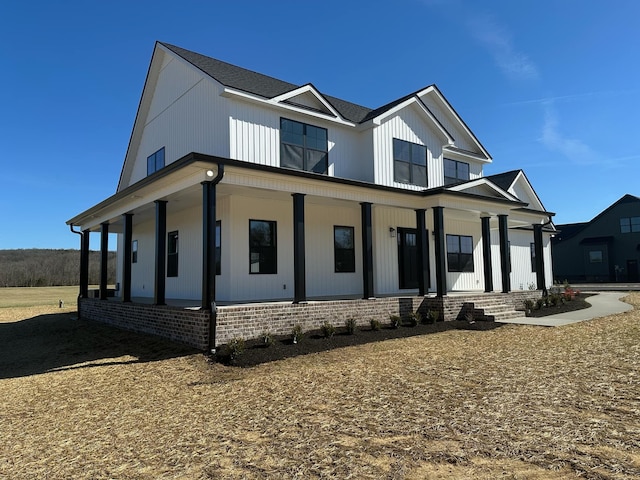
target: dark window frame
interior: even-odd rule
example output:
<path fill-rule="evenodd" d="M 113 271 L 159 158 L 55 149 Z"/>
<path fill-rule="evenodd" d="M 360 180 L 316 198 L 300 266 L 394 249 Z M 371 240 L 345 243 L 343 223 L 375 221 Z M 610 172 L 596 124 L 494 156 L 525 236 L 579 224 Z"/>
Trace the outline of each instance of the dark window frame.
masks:
<path fill-rule="evenodd" d="M 470 163 L 446 158 L 444 158 L 443 167 L 444 181 L 444 185 L 450 185 L 465 182 L 470 180 Z M 455 175 L 454 177 L 446 175 L 447 171 L 447 162 L 453 162 L 455 169 Z M 461 170 L 462 165 L 466 166 L 466 176 Z"/>
<path fill-rule="evenodd" d="M 631 233 L 636 233 L 640 232 L 640 217 L 620 217 L 620 231 L 622 234 Z"/>
<path fill-rule="evenodd" d="M 131 262 L 133 263 L 137 263 L 138 259 L 138 241 L 139 240 L 136 239 L 132 240 L 131 251 Z"/>
<path fill-rule="evenodd" d="M 277 222 L 269 220 L 249 219 L 249 273 L 253 275 L 258 275 L 277 274 Z M 269 236 L 270 242 L 262 245 L 257 242 L 257 237 L 252 235 L 253 225 L 258 223 L 268 224 L 269 228 Z M 254 265 L 257 265 L 257 270 L 254 270 Z"/>
<path fill-rule="evenodd" d="M 334 225 L 334 273 L 355 273 L 356 269 L 355 262 L 355 228 L 351 226 Z M 336 235 L 340 231 L 348 231 L 350 236 L 351 247 L 339 247 L 337 237 Z"/>
<path fill-rule="evenodd" d="M 473 245 L 473 237 L 466 235 L 446 234 L 447 258 L 447 272 L 462 272 L 467 273 L 474 272 Z M 471 247 L 471 252 L 463 252 L 463 239 L 470 239 Z M 457 251 L 451 252 L 449 247 L 456 242 L 457 245 Z"/>
<path fill-rule="evenodd" d="M 393 138 L 394 179 L 394 182 L 420 186 L 428 188 L 428 155 L 427 146 L 404 140 Z M 408 179 L 403 178 L 400 174 L 400 165 L 405 165 L 409 175 Z M 421 152 L 424 152 L 424 164 L 415 162 L 415 160 L 422 157 Z M 424 168 L 424 178 L 417 179 L 419 170 Z M 406 156 L 402 153 L 409 152 Z M 416 180 L 423 180 L 423 183 Z"/>
<path fill-rule="evenodd" d="M 327 175 L 329 163 L 328 154 L 328 129 L 283 117 L 280 117 L 280 166 L 286 168 L 290 168 L 298 170 Z M 286 153 L 288 148 L 294 150 L 299 150 L 302 165 L 295 166 L 295 159 Z M 317 136 L 312 134 L 324 131 L 324 143 L 323 148 L 319 148 Z M 298 133 L 286 129 L 287 123 L 300 128 L 302 132 Z M 321 157 L 321 162 L 313 163 L 313 156 L 318 155 L 319 153 Z M 323 169 L 317 169 L 313 167 L 321 163 Z M 299 137 L 299 141 L 294 140 L 295 136 Z"/>
<path fill-rule="evenodd" d="M 167 232 L 167 277 L 178 277 L 179 267 L 179 234 L 178 230 Z"/>
<path fill-rule="evenodd" d="M 147 157 L 147 175 L 151 175 L 165 166 L 165 147 L 163 147 L 158 150 L 152 154 Z"/>
<path fill-rule="evenodd" d="M 591 250 L 587 253 L 589 253 L 589 263 L 592 264 L 599 264 L 603 263 L 604 259 L 603 251 L 601 250 Z M 596 254 L 595 253 L 599 254 L 599 258 L 595 259 L 592 255 L 592 254 Z"/>
<path fill-rule="evenodd" d="M 531 242 L 533 243 L 530 243 L 530 250 L 531 268 L 531 272 L 534 273 L 537 271 L 536 260 L 535 243 Z"/>

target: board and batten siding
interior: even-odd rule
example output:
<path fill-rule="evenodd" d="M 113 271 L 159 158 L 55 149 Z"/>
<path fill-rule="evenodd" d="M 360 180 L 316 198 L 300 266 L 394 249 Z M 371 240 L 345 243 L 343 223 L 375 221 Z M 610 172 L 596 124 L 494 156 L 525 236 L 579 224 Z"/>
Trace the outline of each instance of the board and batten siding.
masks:
<path fill-rule="evenodd" d="M 192 152 L 196 152 L 225 157 L 229 157 L 229 112 L 228 99 L 220 96 L 221 88 L 216 82 L 179 59 L 174 59 L 165 65 L 161 71 L 145 123 L 131 177 L 130 185 L 147 176 L 147 157 L 163 147 L 165 148 L 165 164 L 167 165 Z"/>
<path fill-rule="evenodd" d="M 447 288 L 452 291 L 484 291 L 484 278 L 483 274 L 484 270 L 483 260 L 481 222 L 480 219 L 466 220 L 460 219 L 447 215 L 447 211 L 445 208 L 445 250 L 446 248 L 446 235 L 458 235 L 471 236 L 473 240 L 473 258 L 474 272 L 449 272 L 447 267 Z"/>
<path fill-rule="evenodd" d="M 429 124 L 413 106 L 402 110 L 395 115 L 387 119 L 373 129 L 373 139 L 375 163 L 375 184 L 423 191 L 424 187 L 394 181 L 394 173 L 393 142 L 394 138 L 426 146 L 427 150 L 427 181 L 430 188 L 443 184 L 444 175 L 442 159 L 442 141 L 435 132 L 433 126 Z"/>
<path fill-rule="evenodd" d="M 369 150 L 362 150 L 363 135 L 352 127 L 341 125 L 315 117 L 308 117 L 296 112 L 267 107 L 242 101 L 230 101 L 229 131 L 230 135 L 230 156 L 234 159 L 276 167 L 280 167 L 280 119 L 284 118 L 327 129 L 328 143 L 328 175 L 357 180 L 372 181 L 372 159 L 365 156 Z"/>
<path fill-rule="evenodd" d="M 478 147 L 468 139 L 468 133 L 460 127 L 458 120 L 455 120 L 451 118 L 450 114 L 444 112 L 437 103 L 432 100 L 429 94 L 421 97 L 422 100 L 432 113 L 455 140 L 456 145 L 457 147 L 465 150 L 474 152 L 478 151 Z"/>

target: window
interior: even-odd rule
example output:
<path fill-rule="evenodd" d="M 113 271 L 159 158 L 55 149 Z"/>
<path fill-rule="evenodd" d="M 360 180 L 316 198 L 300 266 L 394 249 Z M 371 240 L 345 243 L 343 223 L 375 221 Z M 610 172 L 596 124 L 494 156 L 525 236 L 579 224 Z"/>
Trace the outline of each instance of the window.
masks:
<path fill-rule="evenodd" d="M 178 277 L 178 231 L 173 231 L 168 233 L 167 250 L 167 277 Z"/>
<path fill-rule="evenodd" d="M 531 272 L 536 272 L 536 260 L 535 243 L 530 243 L 530 248 L 531 268 Z"/>
<path fill-rule="evenodd" d="M 354 236 L 354 228 L 346 226 L 334 226 L 334 258 L 335 272 L 355 272 L 355 259 Z"/>
<path fill-rule="evenodd" d="M 624 218 L 620 218 L 620 229 L 622 233 L 640 232 L 640 217 L 628 217 Z"/>
<path fill-rule="evenodd" d="M 273 274 L 277 273 L 276 227 L 276 222 L 272 221 L 254 220 L 250 220 L 249 224 L 250 262 L 250 274 Z"/>
<path fill-rule="evenodd" d="M 456 184 L 470 179 L 469 167 L 468 163 L 448 159 L 444 158 L 444 181 L 445 185 Z"/>
<path fill-rule="evenodd" d="M 470 236 L 447 235 L 446 241 L 447 245 L 447 254 L 448 272 L 474 272 L 473 257 L 473 238 Z"/>
<path fill-rule="evenodd" d="M 221 222 L 216 220 L 215 239 L 215 275 L 221 275 Z"/>
<path fill-rule="evenodd" d="M 281 118 L 280 125 L 281 146 L 280 165 L 284 167 L 324 174 L 328 174 L 328 152 L 327 129 L 322 128 L 287 119 Z"/>
<path fill-rule="evenodd" d="M 165 166 L 165 148 L 163 147 L 151 155 L 147 159 L 147 175 L 150 175 L 159 170 Z"/>
<path fill-rule="evenodd" d="M 589 262 L 592 263 L 602 263 L 603 259 L 603 255 L 601 250 L 598 250 L 594 251 L 589 251 Z"/>
<path fill-rule="evenodd" d="M 132 263 L 137 263 L 138 253 L 138 240 L 133 240 L 132 243 L 131 259 Z"/>
<path fill-rule="evenodd" d="M 427 187 L 427 150 L 425 146 L 393 138 L 393 144 L 394 166 L 394 181 L 401 183 L 405 183 Z"/>

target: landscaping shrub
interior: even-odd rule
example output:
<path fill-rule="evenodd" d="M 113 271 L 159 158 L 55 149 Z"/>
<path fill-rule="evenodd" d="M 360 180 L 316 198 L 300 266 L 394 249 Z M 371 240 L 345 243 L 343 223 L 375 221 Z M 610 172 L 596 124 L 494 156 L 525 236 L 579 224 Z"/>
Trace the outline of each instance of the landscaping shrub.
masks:
<path fill-rule="evenodd" d="M 356 328 L 356 320 L 352 318 L 350 318 L 345 321 L 345 325 L 346 333 L 350 335 L 354 335 Z"/>
<path fill-rule="evenodd" d="M 331 323 L 329 322 L 325 322 L 321 327 L 321 329 L 322 333 L 325 338 L 330 338 L 334 335 L 336 330 L 335 326 Z"/>
<path fill-rule="evenodd" d="M 263 331 L 260 337 L 262 341 L 263 345 L 267 347 L 272 345 L 273 343 L 273 335 L 268 331 Z"/>
<path fill-rule="evenodd" d="M 236 359 L 241 356 L 244 351 L 245 346 L 243 338 L 239 337 L 233 337 L 227 345 L 228 352 L 230 361 L 232 361 Z"/>
<path fill-rule="evenodd" d="M 374 331 L 379 331 L 381 327 L 381 324 L 379 320 L 375 319 L 371 319 L 370 322 L 371 330 Z"/>
<path fill-rule="evenodd" d="M 390 315 L 390 327 L 396 329 L 397 327 L 398 329 L 401 324 L 401 317 L 397 315 Z"/>
<path fill-rule="evenodd" d="M 303 335 L 302 328 L 300 324 L 295 324 L 292 330 L 292 342 L 295 344 L 299 342 L 302 339 Z"/>

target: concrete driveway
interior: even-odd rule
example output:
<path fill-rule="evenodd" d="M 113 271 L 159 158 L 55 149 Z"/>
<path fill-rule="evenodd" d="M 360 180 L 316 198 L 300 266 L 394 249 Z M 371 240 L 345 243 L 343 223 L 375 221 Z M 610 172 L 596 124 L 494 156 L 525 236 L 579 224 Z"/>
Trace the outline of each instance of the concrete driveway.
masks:
<path fill-rule="evenodd" d="M 632 310 L 632 306 L 621 301 L 620 298 L 626 296 L 628 293 L 601 291 L 585 300 L 592 305 L 588 308 L 539 318 L 529 317 L 520 317 L 506 320 L 496 321 L 500 323 L 508 323 L 532 325 L 547 326 L 560 326 L 627 311 Z"/>

